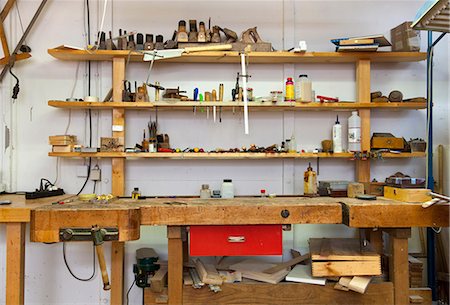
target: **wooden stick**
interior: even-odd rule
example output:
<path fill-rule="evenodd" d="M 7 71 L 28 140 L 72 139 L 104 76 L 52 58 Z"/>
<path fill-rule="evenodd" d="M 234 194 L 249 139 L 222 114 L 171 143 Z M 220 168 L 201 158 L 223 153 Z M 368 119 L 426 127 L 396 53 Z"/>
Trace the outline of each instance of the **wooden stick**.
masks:
<path fill-rule="evenodd" d="M 103 285 L 103 289 L 106 290 L 110 290 L 111 288 L 107 271 L 106 266 L 105 258 L 104 256 L 103 245 L 101 244 L 95 246 L 99 263 L 100 268 L 102 277 Z"/>
<path fill-rule="evenodd" d="M 309 258 L 310 257 L 309 253 L 292 259 L 288 261 L 277 265 L 273 267 L 267 269 L 263 271 L 264 273 L 273 274 L 287 268 L 297 264 Z"/>

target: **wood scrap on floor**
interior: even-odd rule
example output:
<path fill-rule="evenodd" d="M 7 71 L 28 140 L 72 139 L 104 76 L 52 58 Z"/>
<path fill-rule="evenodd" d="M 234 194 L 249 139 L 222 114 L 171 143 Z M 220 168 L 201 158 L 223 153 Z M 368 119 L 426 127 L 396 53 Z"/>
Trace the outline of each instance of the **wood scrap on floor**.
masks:
<path fill-rule="evenodd" d="M 160 266 L 160 269 L 156 271 L 156 272 L 153 277 L 150 278 L 150 289 L 154 292 L 162 292 L 164 288 L 167 284 L 168 273 L 168 269 L 167 266 Z"/>
<path fill-rule="evenodd" d="M 283 280 L 289 272 L 289 269 L 286 268 L 275 273 L 271 274 L 264 273 L 263 271 L 276 266 L 276 264 L 264 262 L 253 259 L 248 259 L 238 263 L 229 266 L 231 270 L 239 271 L 242 273 L 242 277 L 273 284 L 276 284 Z"/>
<path fill-rule="evenodd" d="M 219 274 L 222 279 L 224 283 L 230 283 L 241 282 L 242 280 L 242 273 L 238 271 L 231 271 L 221 270 L 220 272 L 219 270 Z"/>
<path fill-rule="evenodd" d="M 314 277 L 353 276 L 364 276 L 381 275 L 381 259 L 379 254 L 374 251 L 373 247 L 369 244 L 366 246 L 361 245 L 359 239 L 349 238 L 314 238 L 310 240 L 310 249 L 312 265 L 312 274 Z"/>
<path fill-rule="evenodd" d="M 416 295 L 410 295 L 409 298 L 410 304 L 419 304 L 423 303 L 424 300 L 423 297 Z"/>
<path fill-rule="evenodd" d="M 205 264 L 199 259 L 194 259 L 194 263 L 195 265 L 201 280 L 203 283 L 213 285 L 220 285 L 224 282 L 223 281 L 215 267 L 211 264 Z"/>
<path fill-rule="evenodd" d="M 371 281 L 371 277 L 365 276 L 356 276 L 352 277 L 341 277 L 341 278 L 337 284 L 333 287 L 338 290 L 348 291 L 350 290 L 363 294 L 366 292 L 367 288 Z"/>
<path fill-rule="evenodd" d="M 286 262 L 281 263 L 274 266 L 263 271 L 265 273 L 272 274 L 285 269 L 293 266 L 310 258 L 309 252 L 308 254 L 303 255 L 292 259 Z"/>

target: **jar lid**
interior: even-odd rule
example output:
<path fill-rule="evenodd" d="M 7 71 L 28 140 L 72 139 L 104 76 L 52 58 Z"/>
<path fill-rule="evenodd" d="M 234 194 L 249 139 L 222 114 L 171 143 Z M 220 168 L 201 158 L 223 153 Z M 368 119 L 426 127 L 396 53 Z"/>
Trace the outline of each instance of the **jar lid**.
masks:
<path fill-rule="evenodd" d="M 224 179 L 223 182 L 226 183 L 231 183 L 232 181 L 232 179 Z"/>
<path fill-rule="evenodd" d="M 308 77 L 308 75 L 304 74 L 302 74 L 298 76 L 300 77 L 298 78 L 303 77 Z"/>
<path fill-rule="evenodd" d="M 202 184 L 202 189 L 205 190 L 209 189 L 209 184 Z"/>

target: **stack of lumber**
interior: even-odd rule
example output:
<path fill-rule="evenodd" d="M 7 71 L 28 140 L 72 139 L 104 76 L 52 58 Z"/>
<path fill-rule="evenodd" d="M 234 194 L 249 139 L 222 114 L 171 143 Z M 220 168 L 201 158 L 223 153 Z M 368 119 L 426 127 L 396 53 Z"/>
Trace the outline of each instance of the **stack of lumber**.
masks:
<path fill-rule="evenodd" d="M 413 288 L 418 288 L 423 286 L 422 284 L 423 264 L 420 260 L 410 255 L 408 258 L 409 264 L 409 277 L 410 287 Z"/>
<path fill-rule="evenodd" d="M 381 259 L 379 254 L 374 251 L 373 247 L 369 244 L 366 246 L 361 245 L 359 239 L 347 238 L 314 238 L 309 241 L 312 265 L 312 276 L 317 277 L 366 276 L 374 276 L 381 275 Z"/>
<path fill-rule="evenodd" d="M 52 151 L 55 152 L 70 152 L 73 150 L 73 146 L 76 145 L 77 141 L 77 137 L 74 135 L 56 135 L 54 136 L 49 136 L 49 144 L 52 145 Z"/>

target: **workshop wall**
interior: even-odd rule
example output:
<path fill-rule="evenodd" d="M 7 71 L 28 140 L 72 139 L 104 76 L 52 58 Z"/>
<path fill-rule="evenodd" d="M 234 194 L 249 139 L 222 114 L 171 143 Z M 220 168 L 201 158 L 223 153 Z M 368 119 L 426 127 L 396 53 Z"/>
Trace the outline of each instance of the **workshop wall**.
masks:
<path fill-rule="evenodd" d="M 58 61 L 47 54 L 47 49 L 62 44 L 85 47 L 83 1 L 52 0 L 48 3 L 26 42 L 32 49 L 33 58 L 16 64 L 14 70 L 20 79 L 21 92 L 16 102 L 10 100 L 14 79 L 6 78 L 1 85 L 2 130 L 5 125 L 11 130 L 11 146 L 5 148 L 4 131 L 0 132 L 1 181 L 11 192 L 36 189 L 41 177 L 54 181 L 68 193 L 77 193 L 86 178 L 77 178 L 77 168 L 85 164 L 83 160 L 49 158 L 48 135 L 64 134 L 69 120 L 69 111 L 47 107 L 47 100 L 69 98 L 73 87 L 75 98 L 87 95 L 86 63 Z M 289 49 L 300 40 L 306 40 L 310 51 L 333 51 L 332 38 L 370 34 L 384 34 L 388 39 L 390 29 L 407 20 L 412 20 L 423 1 L 217 1 L 109 1 L 104 30 L 118 32 L 119 28 L 163 35 L 170 38 L 180 19 L 212 20 L 212 24 L 228 27 L 239 33 L 256 25 L 263 40 L 271 42 L 276 50 Z M 232 178 L 237 195 L 256 195 L 263 188 L 275 194 L 303 194 L 303 172 L 308 165 L 308 160 L 203 161 L 167 160 L 126 160 L 126 194 L 138 186 L 144 195 L 197 195 L 202 184 L 208 183 L 212 189 L 219 189 L 223 178 Z M 319 147 L 322 140 L 330 138 L 336 112 L 250 112 L 250 135 L 244 135 L 242 112 L 223 112 L 222 123 L 215 123 L 200 112 L 159 111 L 158 116 L 160 131 L 169 134 L 172 148 L 201 147 L 208 149 L 248 146 L 253 143 L 262 146 L 280 143 L 294 133 L 299 148 L 309 150 Z M 61 244 L 31 244 L 27 242 L 26 265 L 26 304 L 108 304 L 110 293 L 104 293 L 98 273 L 93 282 L 81 283 L 72 278 L 64 266 Z M 309 74 L 316 94 L 336 96 L 343 100 L 355 100 L 355 73 L 353 64 L 287 65 L 249 65 L 249 72 L 252 76 L 249 81 L 255 96 L 267 96 L 271 90 L 282 90 L 287 77 Z M 217 87 L 224 82 L 226 97 L 234 86 L 238 65 L 188 64 L 156 64 L 149 79 L 168 87 L 179 87 L 189 93 L 197 86 L 202 92 Z M 387 93 L 400 89 L 407 97 L 426 96 L 426 62 L 374 64 L 370 88 Z M 445 144 L 447 157 L 449 144 L 448 36 L 435 49 L 435 144 Z M 407 138 L 426 137 L 425 110 L 380 110 L 372 113 L 372 132 L 388 132 Z M 165 227 L 143 227 L 140 241 L 126 243 L 125 286 L 132 284 L 132 265 L 135 260 L 135 250 L 144 246 L 153 247 L 164 260 L 167 256 Z M 341 225 L 302 225 L 285 234 L 285 248 L 305 248 L 309 237 L 353 236 L 355 232 Z M 414 176 L 425 177 L 425 159 L 420 159 L 374 160 L 371 165 L 372 177 L 381 180 L 398 171 Z M 349 160 L 320 160 L 318 180 L 355 180 L 354 163 Z M 126 111 L 126 146 L 132 146 L 141 140 L 143 130 L 149 120 L 157 118 L 154 111 Z M 92 272 L 91 244 L 69 244 L 68 249 L 69 262 L 76 274 L 83 278 Z M 111 63 L 92 62 L 92 94 L 103 98 L 111 86 Z M 98 146 L 100 136 L 110 136 L 111 112 L 92 110 L 92 146 Z M 81 144 L 88 144 L 88 112 L 72 110 L 68 133 L 77 135 Z M 93 165 L 98 164 L 102 171 L 102 181 L 97 186 L 97 193 L 109 193 L 111 189 L 111 160 L 93 159 Z M 126 78 L 142 82 L 147 76 L 147 64 L 129 63 Z M 25 25 L 39 4 L 38 0 L 17 2 Z M 91 21 L 93 30 L 99 26 L 104 1 L 91 0 Z M 17 16 L 13 10 L 9 24 L 12 30 L 10 40 L 13 45 L 22 34 Z M 0 273 L 4 276 L 4 228 L 0 226 Z M 130 295 L 130 304 L 139 304 L 142 291 L 134 287 Z M 350 111 L 338 112 L 345 132 Z M 413 251 L 420 252 L 419 243 L 415 240 L 410 244 Z M 0 285 L 0 303 L 4 303 L 4 285 Z M 85 192 L 92 192 L 94 183 L 88 182 Z M 426 34 L 422 33 L 422 51 L 426 45 Z M 318 168 L 315 160 L 311 166 Z"/>

